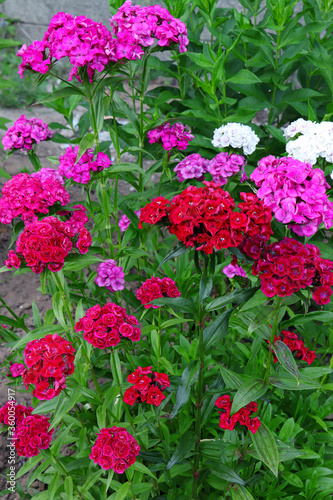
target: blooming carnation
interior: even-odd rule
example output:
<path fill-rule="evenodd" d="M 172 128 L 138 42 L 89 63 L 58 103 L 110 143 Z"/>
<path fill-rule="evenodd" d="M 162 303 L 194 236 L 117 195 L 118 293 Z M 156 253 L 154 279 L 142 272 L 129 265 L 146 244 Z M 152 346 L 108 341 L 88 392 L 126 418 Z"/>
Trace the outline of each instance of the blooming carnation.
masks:
<path fill-rule="evenodd" d="M 25 365 L 21 363 L 10 363 L 10 367 L 9 368 L 10 372 L 11 373 L 6 376 L 11 376 L 15 378 L 21 376 L 25 370 Z"/>
<path fill-rule="evenodd" d="M 198 154 L 191 154 L 183 160 L 178 163 L 174 170 L 177 174 L 180 182 L 185 180 L 194 178 L 200 181 L 204 181 L 204 174 L 208 171 L 208 167 L 210 162 L 202 157 Z"/>
<path fill-rule="evenodd" d="M 124 214 L 119 220 L 118 224 L 120 231 L 124 232 L 127 230 L 131 223 L 130 219 Z M 136 210 L 134 213 L 136 214 L 139 219 L 141 211 L 142 210 Z"/>
<path fill-rule="evenodd" d="M 296 136 L 300 134 L 304 134 L 311 133 L 314 127 L 315 123 L 309 120 L 305 120 L 302 118 L 300 118 L 295 121 L 285 128 L 284 133 L 284 135 L 287 141 L 288 141 Z"/>
<path fill-rule="evenodd" d="M 301 118 L 293 122 L 285 129 L 284 134 L 288 142 L 286 146 L 286 150 L 289 156 L 295 159 L 314 165 L 320 157 L 331 163 L 333 162 L 333 122 L 329 122 L 325 121 L 320 123 L 313 122 Z"/>
<path fill-rule="evenodd" d="M 56 170 L 51 168 L 46 168 L 42 167 L 39 171 L 31 173 L 31 177 L 39 178 L 41 182 L 44 182 L 50 179 L 57 180 L 60 184 L 64 185 L 64 179 L 62 175 Z"/>
<path fill-rule="evenodd" d="M 11 269 L 12 267 L 19 268 L 23 259 L 33 272 L 39 274 L 47 267 L 50 271 L 55 272 L 62 269 L 66 256 L 71 252 L 74 243 L 81 254 L 87 253 L 92 242 L 90 232 L 82 226 L 77 234 L 67 223 L 61 221 L 55 217 L 47 217 L 42 220 L 28 225 L 20 235 L 16 243 L 16 253 L 12 249 L 8 253 L 8 258 L 5 262 L 6 268 Z"/>
<path fill-rule="evenodd" d="M 297 337 L 296 333 L 287 331 L 282 331 L 280 336 L 275 336 L 274 342 L 277 341 L 282 341 L 291 351 L 296 353 L 296 357 L 300 358 L 308 363 L 308 365 L 312 364 L 315 359 L 315 351 L 311 351 L 304 346 L 304 342 Z M 273 348 L 273 358 L 275 364 L 278 361 Z M 267 340 L 268 344 L 270 342 Z"/>
<path fill-rule="evenodd" d="M 97 276 L 95 279 L 95 283 L 100 287 L 104 287 L 114 293 L 117 291 L 124 289 L 124 284 L 125 282 L 123 268 L 118 266 L 115 260 L 111 259 L 106 260 L 100 264 L 97 270 Z"/>
<path fill-rule="evenodd" d="M 124 396 L 124 402 L 132 406 L 133 406 L 137 399 L 140 402 L 146 402 L 158 407 L 165 398 L 162 390 L 170 386 L 170 381 L 168 375 L 163 373 L 152 372 L 152 367 L 143 368 L 139 366 L 134 372 L 127 377 L 127 381 L 133 386 L 125 391 Z M 152 374 L 150 377 L 147 375 Z"/>
<path fill-rule="evenodd" d="M 245 162 L 245 158 L 241 155 L 235 154 L 229 154 L 225 152 L 217 154 L 209 163 L 207 171 L 212 175 L 212 181 L 220 185 L 224 185 L 228 183 L 228 178 L 242 171 L 241 182 L 247 181 L 247 176 L 244 169 Z"/>
<path fill-rule="evenodd" d="M 31 415 L 24 418 L 21 424 L 16 428 L 14 438 L 15 445 L 18 455 L 23 456 L 30 457 L 38 455 L 40 450 L 48 449 L 54 429 L 50 429 L 49 418 L 41 415 Z"/>
<path fill-rule="evenodd" d="M 121 474 L 132 465 L 134 464 L 140 451 L 140 447 L 134 437 L 123 428 L 114 426 L 114 427 L 101 429 L 96 442 L 92 448 L 89 458 L 99 465 L 105 470 L 113 469 L 117 474 Z"/>
<path fill-rule="evenodd" d="M 17 405 L 15 400 L 9 400 L 0 410 L 0 423 L 11 426 L 12 427 L 16 427 L 20 425 L 23 421 L 23 419 L 31 414 L 33 410 L 33 407 L 26 407 L 22 405 Z"/>
<path fill-rule="evenodd" d="M 78 332 L 83 330 L 83 338 L 95 347 L 102 349 L 109 347 L 113 347 L 119 344 L 121 337 L 128 338 L 133 342 L 139 342 L 141 335 L 141 331 L 138 326 L 138 321 L 135 316 L 128 315 L 125 309 L 113 303 L 108 303 L 103 306 L 97 305 L 87 310 L 85 316 L 78 321 L 75 326 L 75 330 Z"/>
<path fill-rule="evenodd" d="M 7 130 L 2 140 L 4 150 L 9 150 L 20 149 L 31 150 L 34 145 L 46 140 L 51 139 L 54 133 L 48 128 L 48 124 L 43 122 L 41 119 L 34 118 L 27 119 L 25 115 L 23 115 L 15 121 L 14 125 Z"/>
<path fill-rule="evenodd" d="M 159 221 L 168 226 L 169 232 L 173 234 L 188 247 L 193 247 L 208 254 L 212 253 L 214 248 L 218 250 L 223 248 L 236 247 L 242 243 L 246 237 L 252 237 L 259 235 L 267 241 L 272 233 L 271 226 L 271 213 L 254 194 L 241 193 L 242 202 L 238 206 L 241 212 L 234 211 L 235 203 L 229 194 L 213 182 L 204 182 L 205 187 L 190 186 L 181 193 L 173 198 L 172 202 L 161 197 L 156 199 L 141 210 L 139 229 L 145 223 L 154 224 Z"/>
<path fill-rule="evenodd" d="M 329 303 L 332 294 L 333 278 L 333 262 L 329 260 L 321 258 L 320 250 L 314 245 L 310 244 L 303 244 L 291 238 L 285 238 L 280 242 L 276 242 L 270 245 L 266 246 L 261 256 L 255 263 L 252 269 L 252 275 L 259 275 L 261 282 L 261 289 L 264 294 L 269 297 L 279 296 L 280 297 L 289 296 L 301 289 L 312 286 L 314 301 L 321 305 Z"/>
<path fill-rule="evenodd" d="M 177 148 L 179 150 L 186 150 L 188 146 L 188 143 L 194 139 L 194 137 L 191 132 L 186 130 L 185 126 L 181 123 L 176 123 L 172 124 L 166 123 L 154 129 L 149 131 L 147 135 L 149 140 L 150 144 L 158 143 L 162 143 L 164 150 L 169 151 L 173 148 Z"/>
<path fill-rule="evenodd" d="M 247 275 L 244 269 L 240 266 L 239 266 L 237 262 L 238 262 L 237 257 L 233 256 L 231 264 L 230 264 L 223 268 L 222 272 L 229 278 L 233 278 L 235 276 L 240 276 L 245 278 L 248 276 Z"/>
<path fill-rule="evenodd" d="M 66 224 L 73 230 L 75 234 L 80 232 L 80 231 L 85 225 L 89 219 L 86 214 L 87 210 L 83 205 L 74 205 L 71 210 L 66 210 L 57 212 L 57 215 L 61 217 L 65 217 Z"/>
<path fill-rule="evenodd" d="M 143 284 L 137 291 L 136 295 L 146 309 L 151 308 L 158 308 L 162 306 L 159 306 L 150 304 L 154 299 L 166 297 L 179 297 L 181 294 L 176 285 L 175 281 L 169 278 L 165 278 L 161 279 L 157 277 L 153 277 L 150 279 L 146 280 Z"/>
<path fill-rule="evenodd" d="M 118 42 L 126 45 L 133 44 L 139 49 L 142 47 L 148 47 L 154 45 L 154 38 L 158 39 L 158 45 L 163 47 L 175 44 L 179 44 L 179 50 L 182 54 L 187 51 L 186 46 L 189 42 L 187 35 L 187 30 L 185 24 L 171 15 L 168 10 L 158 5 L 149 6 L 133 5 L 131 1 L 127 0 L 119 9 L 117 13 L 110 19 L 114 34 L 117 36 Z"/>
<path fill-rule="evenodd" d="M 35 384 L 35 388 L 32 395 L 41 400 L 48 400 L 57 396 L 66 386 L 66 378 L 74 372 L 74 355 L 75 349 L 69 341 L 55 334 L 46 336 L 46 337 L 28 342 L 24 352 L 26 366 L 28 367 L 23 374 L 23 382 L 28 391 L 30 384 Z"/>
<path fill-rule="evenodd" d="M 0 200 L 0 223 L 9 224 L 16 217 L 21 216 L 23 221 L 33 222 L 38 220 L 37 214 L 40 213 L 48 214 L 50 206 L 59 203 L 63 206 L 70 202 L 70 196 L 63 186 L 57 179 L 49 177 L 42 181 L 42 180 L 32 174 L 21 173 L 14 176 L 3 185 L 2 192 L 2 197 Z"/>
<path fill-rule="evenodd" d="M 111 161 L 106 153 L 97 153 L 96 159 L 94 162 L 94 154 L 92 149 L 88 149 L 81 157 L 78 162 L 76 162 L 79 146 L 71 147 L 70 145 L 66 150 L 65 154 L 59 158 L 60 163 L 59 168 L 59 173 L 64 177 L 68 178 L 73 178 L 74 181 L 79 183 L 86 184 L 91 180 L 91 172 L 100 172 L 105 168 L 109 168 L 111 165 Z"/>
<path fill-rule="evenodd" d="M 268 156 L 259 161 L 258 166 L 253 172 L 250 177 L 259 189 L 256 194 L 273 212 L 277 220 L 283 223 L 289 223 L 288 227 L 292 229 L 297 235 L 309 237 L 316 233 L 320 224 L 324 223 L 326 230 L 333 225 L 333 203 L 329 201 L 325 189 L 329 188 L 322 170 L 312 168 L 311 164 L 301 162 L 292 158 L 284 157 L 279 159 L 272 156 Z"/>
<path fill-rule="evenodd" d="M 258 406 L 256 402 L 251 402 L 231 416 L 230 415 L 232 404 L 231 400 L 229 395 L 225 395 L 220 397 L 216 400 L 215 405 L 220 408 L 226 411 L 224 412 L 219 412 L 221 416 L 220 420 L 219 427 L 223 429 L 232 431 L 234 428 L 237 422 L 245 426 L 254 434 L 256 433 L 261 424 L 261 423 L 258 417 L 250 418 L 250 414 L 257 412 Z"/>
<path fill-rule="evenodd" d="M 230 146 L 235 149 L 243 149 L 243 153 L 246 155 L 250 155 L 255 151 L 256 147 L 259 142 L 259 137 L 255 133 L 249 126 L 237 123 L 231 123 L 223 125 L 219 128 L 214 130 L 214 134 L 212 142 L 213 146 L 217 148 L 225 148 Z"/>

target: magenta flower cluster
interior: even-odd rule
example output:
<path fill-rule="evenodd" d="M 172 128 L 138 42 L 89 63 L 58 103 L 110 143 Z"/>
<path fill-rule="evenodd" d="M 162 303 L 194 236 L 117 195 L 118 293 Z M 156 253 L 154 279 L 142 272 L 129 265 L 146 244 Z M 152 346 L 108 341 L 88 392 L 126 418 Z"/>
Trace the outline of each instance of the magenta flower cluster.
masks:
<path fill-rule="evenodd" d="M 178 163 L 174 170 L 176 172 L 180 182 L 185 180 L 194 178 L 200 181 L 204 181 L 204 174 L 207 173 L 210 161 L 205 159 L 199 154 L 194 153 L 186 157 L 185 159 Z"/>
<path fill-rule="evenodd" d="M 110 19 L 113 30 L 119 41 L 125 45 L 137 45 L 139 50 L 141 45 L 143 47 L 148 47 L 154 45 L 154 38 L 158 40 L 158 45 L 163 47 L 172 44 L 179 44 L 179 51 L 182 53 L 186 52 L 186 47 L 189 43 L 186 26 L 183 22 L 173 17 L 168 10 L 158 5 L 148 6 L 132 5 L 131 0 L 127 0 L 119 9 L 117 13 Z"/>
<path fill-rule="evenodd" d="M 326 190 L 329 186 L 325 179 L 324 171 L 313 168 L 311 164 L 287 157 L 277 158 L 271 155 L 260 160 L 257 167 L 250 177 L 259 189 L 256 195 L 264 201 L 265 205 L 272 210 L 277 220 L 288 225 L 297 235 L 309 237 L 316 233 L 320 224 L 324 223 L 326 230 L 333 225 L 333 203 L 328 200 Z"/>
<path fill-rule="evenodd" d="M 130 219 L 124 214 L 119 220 L 118 224 L 120 231 L 125 232 L 130 225 L 131 223 Z M 134 213 L 136 214 L 139 219 L 140 216 L 141 210 L 136 210 Z"/>
<path fill-rule="evenodd" d="M 99 152 L 94 161 L 94 154 L 92 149 L 88 149 L 76 163 L 79 146 L 71 147 L 70 145 L 66 150 L 65 154 L 59 158 L 60 163 L 59 168 L 59 173 L 64 177 L 71 178 L 78 183 L 87 184 L 91 178 L 91 172 L 102 171 L 103 169 L 111 166 L 111 161 L 107 154 Z"/>
<path fill-rule="evenodd" d="M 7 130 L 2 140 L 4 150 L 9 150 L 20 149 L 31 150 L 34 145 L 51 138 L 55 133 L 48 129 L 48 124 L 43 122 L 42 120 L 34 117 L 27 119 L 25 115 L 21 115 L 15 122 L 14 125 Z"/>
<path fill-rule="evenodd" d="M 0 200 L 0 223 L 9 224 L 16 217 L 21 216 L 23 221 L 28 222 L 34 222 L 38 220 L 37 213 L 48 214 L 50 206 L 59 203 L 63 206 L 70 202 L 70 196 L 63 186 L 56 178 L 46 177 L 44 181 L 37 177 L 26 173 L 21 173 L 14 176 L 4 184 L 2 191 L 2 197 Z"/>
<path fill-rule="evenodd" d="M 186 130 L 185 126 L 181 123 L 177 123 L 172 124 L 166 123 L 160 126 L 155 129 L 149 131 L 147 135 L 149 140 L 149 144 L 158 143 L 162 143 L 164 150 L 169 151 L 173 148 L 177 148 L 179 150 L 186 150 L 189 142 L 193 140 L 194 138 L 190 131 Z"/>
<path fill-rule="evenodd" d="M 241 182 L 247 181 L 247 176 L 245 172 L 244 167 L 246 161 L 243 155 L 235 154 L 228 154 L 227 152 L 223 152 L 218 154 L 209 162 L 208 171 L 212 176 L 212 180 L 216 183 L 220 185 L 224 185 L 228 183 L 228 178 L 242 171 Z"/>
<path fill-rule="evenodd" d="M 100 264 L 97 270 L 97 276 L 95 279 L 95 283 L 100 287 L 104 287 L 114 293 L 117 291 L 123 290 L 125 281 L 124 276 L 123 268 L 118 266 L 116 260 L 110 259 L 106 260 Z"/>
<path fill-rule="evenodd" d="M 51 168 L 46 168 L 42 167 L 41 170 L 31 173 L 31 177 L 39 178 L 42 183 L 47 181 L 48 179 L 57 180 L 60 184 L 64 185 L 64 179 L 62 175 L 57 171 Z"/>
<path fill-rule="evenodd" d="M 244 269 L 239 265 L 238 266 L 238 262 L 237 257 L 233 256 L 232 261 L 229 265 L 225 266 L 222 271 L 228 278 L 233 278 L 236 276 L 247 278 L 247 275 Z"/>

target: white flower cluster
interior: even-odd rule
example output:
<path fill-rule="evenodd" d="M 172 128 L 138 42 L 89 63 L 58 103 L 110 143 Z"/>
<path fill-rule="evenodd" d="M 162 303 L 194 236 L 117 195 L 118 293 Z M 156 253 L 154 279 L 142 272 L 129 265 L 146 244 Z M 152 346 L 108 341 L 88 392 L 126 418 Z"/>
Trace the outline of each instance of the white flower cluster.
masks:
<path fill-rule="evenodd" d="M 228 123 L 225 125 L 223 125 L 219 128 L 214 130 L 214 134 L 212 142 L 213 146 L 219 148 L 224 148 L 230 146 L 236 149 L 243 149 L 243 153 L 246 155 L 252 154 L 255 150 L 258 143 L 260 139 L 249 126 L 237 123 Z"/>
<path fill-rule="evenodd" d="M 289 156 L 300 161 L 315 165 L 319 157 L 323 158 L 329 163 L 333 163 L 333 122 L 326 122 L 326 121 L 319 123 L 308 121 L 301 118 L 292 123 L 285 129 L 284 134 L 288 142 L 286 146 L 286 150 Z M 296 136 L 298 136 L 293 140 L 289 140 Z"/>

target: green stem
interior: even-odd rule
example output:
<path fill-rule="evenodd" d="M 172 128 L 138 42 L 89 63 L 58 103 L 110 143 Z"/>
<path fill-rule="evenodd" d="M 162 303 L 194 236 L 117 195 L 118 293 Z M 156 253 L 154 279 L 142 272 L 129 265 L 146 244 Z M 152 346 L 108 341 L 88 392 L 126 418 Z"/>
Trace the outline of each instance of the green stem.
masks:
<path fill-rule="evenodd" d="M 92 121 L 92 125 L 96 150 L 97 154 L 99 151 L 99 143 L 98 132 L 96 122 L 95 112 L 92 100 L 90 102 L 90 109 Z"/>
<path fill-rule="evenodd" d="M 271 336 L 269 346 L 269 351 L 267 361 L 266 369 L 264 378 L 264 382 L 267 384 L 269 379 L 270 373 L 270 369 L 273 353 L 273 347 L 275 336 L 277 332 L 278 323 L 279 307 L 281 302 L 281 298 L 277 297 L 275 302 L 276 314 L 274 318 Z"/>
<path fill-rule="evenodd" d="M 162 173 L 160 179 L 159 186 L 158 195 L 159 197 L 161 193 L 162 183 L 166 168 L 167 168 L 169 157 L 169 152 L 167 151 L 165 151 L 163 155 L 162 162 Z"/>
<path fill-rule="evenodd" d="M 77 493 L 80 499 L 84 500 L 84 498 L 81 494 L 77 487 L 72 478 L 68 473 L 63 465 L 58 459 L 56 456 L 55 457 L 51 451 L 52 450 L 45 450 L 45 451 L 50 453 L 45 453 L 48 455 L 46 456 L 51 456 L 51 458 L 58 466 L 63 472 L 63 473 L 65 476 L 66 477 L 71 477 L 73 484 L 73 486 Z"/>
<path fill-rule="evenodd" d="M 88 430 L 85 427 L 80 415 L 80 410 L 77 404 L 74 405 L 74 406 L 76 414 L 80 422 L 81 426 L 83 430 Z M 89 437 L 87 433 L 86 432 L 86 436 L 89 446 L 91 445 L 91 442 Z"/>
<path fill-rule="evenodd" d="M 144 138 L 143 134 L 144 124 L 144 115 L 143 108 L 144 102 L 145 84 L 147 65 L 148 58 L 150 54 L 148 53 L 144 58 L 143 69 L 141 81 L 140 98 L 140 112 L 139 145 L 140 149 L 139 156 L 139 165 L 142 171 L 143 167 L 143 151 L 142 151 L 144 144 Z M 144 188 L 143 181 L 143 174 L 139 171 L 139 192 L 143 192 Z"/>

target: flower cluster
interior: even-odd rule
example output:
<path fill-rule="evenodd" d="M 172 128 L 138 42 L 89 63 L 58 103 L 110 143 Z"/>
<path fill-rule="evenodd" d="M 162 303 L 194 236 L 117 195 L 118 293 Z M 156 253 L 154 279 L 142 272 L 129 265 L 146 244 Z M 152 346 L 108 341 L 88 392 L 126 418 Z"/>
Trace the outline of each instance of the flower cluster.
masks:
<path fill-rule="evenodd" d="M 158 45 L 164 47 L 173 44 L 179 44 L 179 51 L 182 53 L 186 52 L 186 46 L 189 42 L 187 35 L 186 25 L 181 21 L 173 17 L 168 10 L 158 5 L 148 6 L 132 5 L 131 0 L 127 0 L 119 9 L 117 13 L 110 19 L 114 34 L 117 36 L 118 41 L 126 47 L 134 45 L 134 50 L 140 53 L 141 47 L 148 47 L 154 44 L 154 38 L 158 39 Z"/>
<path fill-rule="evenodd" d="M 200 154 L 195 153 L 186 157 L 184 160 L 180 161 L 174 169 L 174 172 L 176 172 L 180 182 L 182 182 L 186 180 L 195 178 L 199 181 L 204 181 L 204 174 L 208 172 L 209 160 L 204 159 Z"/>
<path fill-rule="evenodd" d="M 15 400 L 9 400 L 0 410 L 0 423 L 14 427 L 18 427 L 23 421 L 25 417 L 30 416 L 33 410 L 33 407 L 26 407 L 22 405 L 17 405 Z"/>
<path fill-rule="evenodd" d="M 95 161 L 93 150 L 87 149 L 80 159 L 76 162 L 79 146 L 71 147 L 70 145 L 66 150 L 65 154 L 59 158 L 60 163 L 59 166 L 59 173 L 64 177 L 71 178 L 78 183 L 87 184 L 91 178 L 91 172 L 100 172 L 105 168 L 109 168 L 111 165 L 111 161 L 106 153 L 98 152 Z"/>
<path fill-rule="evenodd" d="M 69 341 L 55 334 L 46 336 L 46 337 L 28 342 L 24 352 L 26 365 L 28 368 L 23 374 L 23 382 L 27 390 L 31 384 L 35 384 L 35 388 L 32 395 L 41 400 L 48 400 L 57 396 L 66 386 L 66 378 L 74 372 L 74 357 L 75 349 Z"/>
<path fill-rule="evenodd" d="M 189 142 L 193 140 L 194 138 L 190 131 L 186 130 L 185 126 L 181 123 L 176 123 L 172 124 L 166 123 L 154 129 L 149 131 L 147 135 L 149 140 L 149 144 L 161 143 L 165 151 L 169 151 L 173 148 L 177 148 L 179 150 L 186 150 Z"/>
<path fill-rule="evenodd" d="M 129 219 L 124 213 L 119 220 L 118 224 L 120 231 L 124 232 L 127 230 L 131 223 L 130 219 Z M 136 210 L 134 213 L 136 214 L 139 219 L 141 211 L 142 210 Z"/>
<path fill-rule="evenodd" d="M 46 267 L 53 272 L 61 270 L 64 264 L 64 260 L 72 249 L 74 243 L 81 254 L 87 253 L 92 242 L 90 233 L 86 228 L 81 227 L 77 235 L 67 223 L 61 221 L 55 217 L 47 217 L 42 220 L 28 225 L 20 235 L 16 244 L 16 254 L 12 249 L 8 253 L 8 258 L 5 262 L 7 268 L 19 268 L 23 259 L 25 260 L 26 264 L 35 273 L 40 274 Z"/>
<path fill-rule="evenodd" d="M 40 213 L 48 214 L 50 206 L 59 203 L 63 206 L 70 202 L 70 196 L 63 186 L 57 179 L 49 177 L 43 180 L 31 174 L 21 173 L 14 176 L 4 184 L 2 191 L 2 197 L 0 200 L 0 223 L 9 224 L 16 217 L 21 216 L 23 221 L 28 222 L 33 222 L 38 220 L 37 214 Z"/>
<path fill-rule="evenodd" d="M 139 366 L 134 372 L 127 377 L 127 381 L 133 385 L 124 392 L 124 402 L 132 406 L 133 406 L 136 401 L 151 404 L 158 407 L 165 398 L 162 390 L 170 386 L 170 381 L 168 375 L 163 373 L 152 372 L 152 366 L 144 368 Z M 147 376 L 152 373 L 151 377 Z"/>
<path fill-rule="evenodd" d="M 275 335 L 274 343 L 277 340 L 282 342 L 287 345 L 291 352 L 296 352 L 296 357 L 300 358 L 308 363 L 308 365 L 312 364 L 315 359 L 315 351 L 311 351 L 304 346 L 304 342 L 298 338 L 298 336 L 293 332 L 286 331 L 282 331 L 279 337 Z M 273 349 L 273 359 L 275 364 L 278 360 Z"/>
<path fill-rule="evenodd" d="M 152 277 L 144 282 L 142 286 L 138 289 L 136 295 L 138 299 L 141 303 L 146 309 L 151 308 L 158 308 L 162 306 L 158 306 L 149 303 L 155 299 L 166 297 L 179 297 L 181 294 L 177 287 L 176 283 L 171 279 L 166 277 L 162 279 L 158 277 Z"/>
<path fill-rule="evenodd" d="M 225 410 L 225 412 L 219 412 L 221 416 L 220 420 L 219 427 L 223 429 L 232 431 L 234 428 L 237 422 L 245 426 L 254 434 L 256 433 L 261 424 L 261 423 L 258 417 L 250 418 L 251 414 L 256 412 L 258 407 L 257 402 L 251 402 L 237 412 L 231 416 L 230 415 L 232 404 L 231 400 L 229 395 L 225 395 L 220 397 L 216 400 L 215 405 L 219 408 Z"/>
<path fill-rule="evenodd" d="M 208 167 L 208 171 L 212 176 L 212 181 L 220 185 L 224 185 L 228 183 L 228 178 L 242 171 L 241 182 L 247 181 L 247 176 L 244 169 L 245 162 L 245 158 L 241 155 L 235 154 L 228 154 L 226 151 L 215 156 L 209 163 Z"/>
<path fill-rule="evenodd" d="M 222 126 L 219 128 L 214 130 L 214 134 L 212 142 L 213 146 L 217 148 L 222 148 L 231 147 L 234 149 L 243 149 L 243 153 L 246 155 L 250 155 L 255 151 L 256 147 L 259 142 L 259 137 L 255 133 L 249 126 L 237 123 L 232 122 Z"/>
<path fill-rule="evenodd" d="M 16 378 L 20 376 L 24 373 L 25 369 L 25 365 L 21 363 L 14 363 L 10 362 L 10 366 L 9 368 L 10 374 L 7 374 L 8 377 L 12 376 L 10 377 Z"/>
<path fill-rule="evenodd" d="M 24 418 L 21 424 L 16 428 L 14 437 L 15 445 L 18 455 L 23 456 L 30 457 L 38 455 L 40 450 L 48 449 L 54 429 L 50 429 L 49 418 L 41 415 L 31 415 Z"/>
<path fill-rule="evenodd" d="M 271 297 L 278 295 L 280 297 L 289 296 L 301 289 L 306 288 L 312 285 L 314 288 L 313 298 L 316 303 L 321 305 L 329 303 L 332 294 L 333 278 L 333 262 L 329 260 L 321 258 L 320 250 L 314 245 L 310 244 L 303 244 L 291 238 L 285 238 L 280 242 L 276 242 L 270 245 L 266 246 L 261 256 L 255 263 L 252 268 L 252 275 L 259 275 L 261 282 L 261 290 L 266 296 Z"/>
<path fill-rule="evenodd" d="M 43 167 L 38 171 L 31 174 L 30 173 L 31 177 L 33 177 L 38 178 L 42 183 L 51 180 L 49 179 L 56 180 L 61 184 L 63 185 L 65 184 L 63 176 L 56 170 L 55 170 L 51 168 L 47 168 Z"/>
<path fill-rule="evenodd" d="M 121 339 L 120 335 L 125 338 L 129 338 L 133 342 L 138 342 L 141 337 L 141 331 L 138 327 L 138 321 L 135 316 L 128 315 L 125 309 L 113 303 L 106 303 L 103 307 L 97 305 L 87 310 L 86 315 L 76 323 L 75 328 L 76 332 L 83 331 L 83 338 L 95 347 L 102 349 L 118 345 Z"/>
<path fill-rule="evenodd" d="M 238 263 L 237 257 L 233 256 L 231 264 L 230 264 L 223 268 L 222 272 L 229 278 L 234 278 L 232 277 L 238 276 L 246 278 L 247 276 L 246 272 L 245 271 Z"/>
<path fill-rule="evenodd" d="M 173 234 L 188 247 L 191 246 L 208 254 L 212 253 L 214 248 L 218 250 L 223 248 L 236 247 L 243 243 L 245 237 L 252 237 L 259 235 L 263 238 L 268 240 L 271 233 L 271 213 L 254 194 L 241 193 L 242 202 L 238 206 L 242 212 L 234 211 L 236 205 L 232 197 L 215 183 L 204 181 L 205 188 L 190 186 L 181 193 L 173 198 L 172 202 L 161 197 L 157 198 L 141 210 L 139 229 L 143 222 L 153 224 L 160 221 L 168 226 L 169 232 Z"/>
<path fill-rule="evenodd" d="M 121 474 L 132 465 L 134 464 L 140 451 L 140 447 L 134 437 L 123 428 L 114 426 L 114 427 L 101 429 L 99 433 L 96 442 L 92 448 L 89 458 L 99 465 L 105 470 L 113 469 L 117 474 Z"/>
<path fill-rule="evenodd" d="M 322 170 L 312 168 L 311 164 L 302 162 L 288 157 L 276 158 L 272 156 L 268 156 L 259 161 L 258 166 L 250 176 L 251 180 L 260 188 L 257 193 L 258 197 L 264 201 L 265 205 L 271 209 L 279 222 L 288 223 L 290 228 L 299 236 L 312 236 L 317 230 L 320 224 L 324 223 L 326 230 L 333 225 L 333 203 L 329 201 L 325 189 L 329 188 Z"/>
<path fill-rule="evenodd" d="M 14 125 L 7 130 L 2 140 L 4 150 L 9 150 L 20 149 L 31 150 L 34 145 L 46 140 L 51 139 L 54 133 L 48 128 L 48 124 L 43 122 L 42 120 L 34 117 L 27 119 L 25 115 L 22 115 L 15 121 Z"/>
<path fill-rule="evenodd" d="M 332 164 L 333 160 L 333 123 L 326 121 L 319 123 L 314 122 L 300 118 L 294 122 L 293 122 L 285 129 L 284 134 L 288 142 L 286 148 L 288 155 L 295 159 L 315 165 L 319 157 Z"/>
<path fill-rule="evenodd" d="M 114 293 L 117 291 L 123 290 L 125 282 L 123 268 L 118 266 L 116 260 L 110 259 L 106 260 L 100 264 L 97 270 L 97 276 L 95 279 L 95 283 L 100 287 L 104 287 Z"/>
<path fill-rule="evenodd" d="M 75 205 L 69 210 L 65 210 L 57 212 L 57 215 L 61 217 L 65 217 L 66 224 L 73 230 L 75 234 L 79 233 L 81 229 L 85 226 L 89 219 L 86 214 L 87 210 L 83 205 Z"/>

